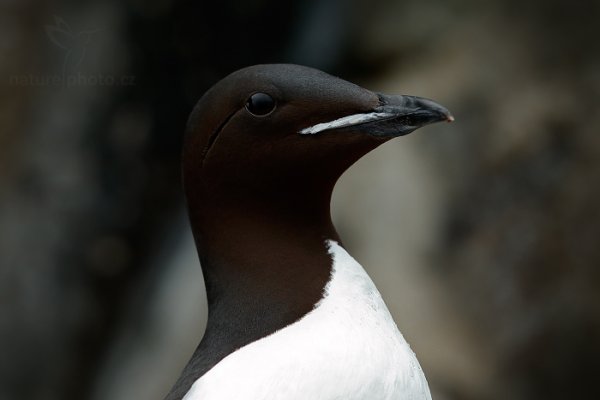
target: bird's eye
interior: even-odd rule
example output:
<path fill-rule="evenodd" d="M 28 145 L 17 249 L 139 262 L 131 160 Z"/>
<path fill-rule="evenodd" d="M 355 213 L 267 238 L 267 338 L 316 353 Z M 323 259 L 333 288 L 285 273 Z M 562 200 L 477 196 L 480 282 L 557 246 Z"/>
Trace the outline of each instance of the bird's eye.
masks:
<path fill-rule="evenodd" d="M 245 106 L 248 111 L 252 114 L 256 116 L 263 116 L 267 115 L 273 111 L 276 107 L 276 103 L 274 99 L 269 95 L 264 93 L 259 92 L 252 95 L 247 101 Z"/>

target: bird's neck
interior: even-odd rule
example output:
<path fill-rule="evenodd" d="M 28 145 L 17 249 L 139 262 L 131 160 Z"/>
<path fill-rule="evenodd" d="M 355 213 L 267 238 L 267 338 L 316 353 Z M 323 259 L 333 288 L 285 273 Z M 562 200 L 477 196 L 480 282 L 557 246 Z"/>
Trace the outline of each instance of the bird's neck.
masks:
<path fill-rule="evenodd" d="M 203 339 L 176 386 L 182 392 L 223 358 L 237 349 L 277 331 L 297 321 L 310 312 L 323 296 L 323 291 L 330 277 L 332 260 L 326 245 L 326 239 L 339 240 L 330 218 L 329 203 L 332 191 L 325 191 L 321 197 L 313 192 L 305 198 L 301 195 L 294 198 L 247 200 L 240 204 L 211 193 L 204 193 L 196 199 L 188 194 L 190 218 L 205 280 L 209 306 L 207 328 Z M 178 399 L 176 389 L 168 399 Z"/>
<path fill-rule="evenodd" d="M 299 308 L 297 303 L 301 302 L 303 311 L 311 307 L 324 285 L 329 273 L 331 261 L 326 248 L 325 239 L 339 239 L 330 218 L 330 208 L 331 188 L 321 193 L 309 192 L 304 196 L 298 192 L 287 196 L 284 191 L 271 195 L 265 193 L 261 194 L 270 198 L 261 198 L 257 193 L 251 198 L 239 198 L 205 194 L 199 207 L 190 207 L 192 225 L 206 284 L 209 303 L 209 313 L 214 312 L 214 303 L 232 297 L 248 296 L 252 302 L 271 307 L 275 305 L 291 309 L 284 313 L 286 319 Z M 303 295 L 297 292 L 299 288 L 308 292 Z"/>

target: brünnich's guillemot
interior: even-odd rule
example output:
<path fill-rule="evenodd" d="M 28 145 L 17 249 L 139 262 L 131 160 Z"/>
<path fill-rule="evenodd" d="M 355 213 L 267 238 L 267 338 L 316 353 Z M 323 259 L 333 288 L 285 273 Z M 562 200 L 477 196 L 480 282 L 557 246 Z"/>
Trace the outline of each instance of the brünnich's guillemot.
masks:
<path fill-rule="evenodd" d="M 317 70 L 303 66 L 281 64 L 252 66 L 233 73 L 214 85 L 200 100 L 189 118 L 183 153 L 183 172 L 190 219 L 204 275 L 210 311 L 205 335 L 166 400 L 280 400 L 431 399 L 427 382 L 415 356 L 397 328 L 376 287 L 360 265 L 346 252 L 330 219 L 330 201 L 334 185 L 343 172 L 359 158 L 394 137 L 401 136 L 429 123 L 454 120 L 448 110 L 430 100 L 411 96 L 390 96 L 377 94 Z"/>

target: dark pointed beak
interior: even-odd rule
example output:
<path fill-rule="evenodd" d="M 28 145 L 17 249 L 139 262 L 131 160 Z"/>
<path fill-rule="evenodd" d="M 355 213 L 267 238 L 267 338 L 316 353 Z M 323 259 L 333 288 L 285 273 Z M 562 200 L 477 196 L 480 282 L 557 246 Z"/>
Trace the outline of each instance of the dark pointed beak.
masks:
<path fill-rule="evenodd" d="M 446 108 L 429 99 L 412 96 L 401 95 L 393 96 L 377 94 L 379 101 L 376 107 L 367 112 L 349 115 L 330 121 L 324 122 L 302 129 L 298 133 L 309 135 L 319 134 L 326 131 L 339 130 L 364 133 L 377 137 L 388 138 L 405 135 L 423 126 L 442 121 L 453 122 L 454 118 Z"/>
<path fill-rule="evenodd" d="M 374 136 L 387 137 L 393 137 L 405 135 L 423 126 L 438 122 L 451 122 L 455 119 L 446 108 L 431 100 L 424 98 L 414 96 L 400 95 L 392 96 L 379 94 L 380 105 L 373 110 L 382 117 L 360 125 L 354 126 Z"/>

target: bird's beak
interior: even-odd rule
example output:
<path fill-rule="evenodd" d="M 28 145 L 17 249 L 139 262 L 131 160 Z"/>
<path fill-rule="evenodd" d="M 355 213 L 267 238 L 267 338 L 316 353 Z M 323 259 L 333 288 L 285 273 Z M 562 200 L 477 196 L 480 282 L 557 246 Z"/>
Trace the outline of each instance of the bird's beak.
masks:
<path fill-rule="evenodd" d="M 395 137 L 405 135 L 423 126 L 442 121 L 453 122 L 454 118 L 446 108 L 431 100 L 414 96 L 398 95 L 394 96 L 379 94 L 379 105 L 370 112 L 350 115 L 331 121 L 315 125 L 301 130 L 300 134 L 315 134 L 326 131 L 342 129 L 346 131 L 359 131 L 378 137 Z"/>

